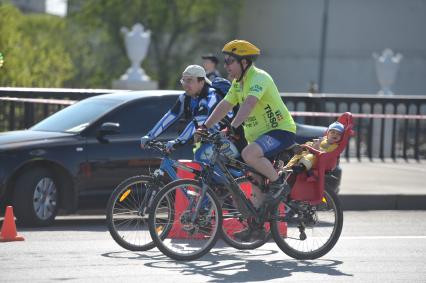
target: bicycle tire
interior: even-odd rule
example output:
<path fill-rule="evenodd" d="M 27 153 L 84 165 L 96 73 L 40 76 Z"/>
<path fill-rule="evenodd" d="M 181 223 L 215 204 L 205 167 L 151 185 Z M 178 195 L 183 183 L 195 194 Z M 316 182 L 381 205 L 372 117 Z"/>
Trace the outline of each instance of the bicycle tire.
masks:
<path fill-rule="evenodd" d="M 146 186 L 153 182 L 150 176 L 139 175 L 131 177 L 120 183 L 114 190 L 109 199 L 106 210 L 106 219 L 109 232 L 112 237 L 117 244 L 126 249 L 132 251 L 146 251 L 155 247 L 155 244 L 152 240 L 148 230 L 147 219 L 147 215 L 140 215 L 141 207 L 145 198 L 150 196 L 146 194 L 147 190 Z M 159 187 L 156 191 L 160 189 Z"/>
<path fill-rule="evenodd" d="M 267 232 L 266 236 L 262 239 L 253 240 L 247 241 L 240 241 L 233 236 L 234 233 L 250 226 L 246 219 L 243 218 L 241 214 L 235 206 L 230 192 L 227 192 L 220 200 L 222 206 L 223 222 L 222 220 L 221 235 L 222 239 L 230 246 L 236 249 L 243 250 L 250 250 L 255 249 L 260 247 L 270 240 L 273 237 L 269 228 L 269 223 L 265 223 L 265 229 Z M 248 177 L 241 177 L 234 180 L 241 185 L 249 182 Z"/>
<path fill-rule="evenodd" d="M 282 225 L 284 220 L 284 215 L 280 209 L 280 203 L 274 209 L 274 215 L 271 220 L 271 227 L 273 238 L 281 250 L 290 257 L 300 260 L 315 259 L 323 256 L 329 252 L 336 244 L 340 236 L 343 225 L 343 213 L 339 199 L 335 192 L 331 190 L 325 190 L 322 204 L 314 206 L 317 208 L 315 214 L 317 218 L 315 223 L 308 223 L 309 235 L 302 234 L 299 228 L 301 222 L 296 219 L 291 220 L 287 219 L 286 223 L 287 227 L 285 235 L 281 235 L 280 230 L 280 225 Z M 281 202 L 281 206 L 283 205 L 287 207 L 286 203 Z M 329 232 L 329 237 L 322 236 Z M 333 220 L 332 228 L 329 220 Z M 316 249 L 310 246 L 317 245 Z"/>
<path fill-rule="evenodd" d="M 175 260 L 182 261 L 187 261 L 199 258 L 209 252 L 213 247 L 217 241 L 220 235 L 220 226 L 222 222 L 222 214 L 220 204 L 215 193 L 209 189 L 206 193 L 205 198 L 209 207 L 208 213 L 205 218 L 207 222 L 201 225 L 198 217 L 195 225 L 188 221 L 193 215 L 192 207 L 188 203 L 196 202 L 200 195 L 201 188 L 200 182 L 192 179 L 179 179 L 168 184 L 161 190 L 156 195 L 153 201 L 151 212 L 149 216 L 149 228 L 151 236 L 155 244 L 160 251 L 167 256 Z M 164 221 L 164 211 L 161 204 L 166 197 L 172 198 L 177 197 L 174 201 L 175 205 L 183 207 L 180 211 L 177 209 L 172 213 L 167 213 L 167 215 L 176 215 L 174 219 L 167 219 L 167 224 L 173 224 L 174 228 L 166 235 L 162 234 L 158 235 L 158 218 L 161 226 Z M 184 192 L 186 199 L 178 199 L 178 193 Z M 191 209 L 189 212 L 188 207 Z"/>

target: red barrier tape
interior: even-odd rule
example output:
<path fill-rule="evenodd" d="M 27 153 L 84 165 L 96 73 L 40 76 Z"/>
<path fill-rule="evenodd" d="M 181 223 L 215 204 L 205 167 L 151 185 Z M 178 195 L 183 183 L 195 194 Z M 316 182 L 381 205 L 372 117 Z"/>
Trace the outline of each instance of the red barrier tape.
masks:
<path fill-rule="evenodd" d="M 426 119 L 426 115 L 416 115 L 394 114 L 366 114 L 352 113 L 353 118 L 372 118 L 389 119 L 393 118 L 393 119 L 397 118 L 398 119 L 407 119 L 422 120 Z M 308 112 L 296 111 L 292 111 L 291 114 L 293 116 L 314 117 L 339 117 L 343 114 L 342 113 L 338 113 L 318 112 Z"/>
<path fill-rule="evenodd" d="M 353 118 L 367 118 L 390 119 L 405 119 L 424 120 L 426 119 L 426 115 L 416 115 L 394 114 L 368 114 L 352 113 Z M 78 101 L 71 100 L 49 99 L 38 99 L 26 98 L 4 97 L 0 97 L 0 100 L 6 101 L 23 102 L 37 103 L 44 104 L 49 104 L 70 105 L 75 103 Z M 315 117 L 341 117 L 342 113 L 315 112 L 292 111 L 291 114 L 292 116 Z"/>

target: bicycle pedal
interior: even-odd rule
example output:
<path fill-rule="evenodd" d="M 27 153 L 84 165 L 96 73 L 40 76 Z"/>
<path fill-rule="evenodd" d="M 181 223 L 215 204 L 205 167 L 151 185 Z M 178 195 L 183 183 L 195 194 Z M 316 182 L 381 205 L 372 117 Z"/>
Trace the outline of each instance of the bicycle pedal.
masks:
<path fill-rule="evenodd" d="M 212 232 L 212 226 L 210 225 L 208 226 L 199 226 L 198 228 L 198 232 L 203 234 L 210 235 Z"/>

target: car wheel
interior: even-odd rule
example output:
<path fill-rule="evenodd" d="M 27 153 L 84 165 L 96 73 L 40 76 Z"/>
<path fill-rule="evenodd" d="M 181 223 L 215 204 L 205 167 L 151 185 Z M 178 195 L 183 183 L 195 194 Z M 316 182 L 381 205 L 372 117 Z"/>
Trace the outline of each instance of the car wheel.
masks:
<path fill-rule="evenodd" d="M 16 182 L 13 201 L 15 215 L 17 219 L 18 224 L 33 226 L 46 226 L 52 223 L 57 215 L 59 194 L 58 189 L 58 184 L 49 170 L 42 168 L 36 168 L 26 172 L 19 176 Z"/>

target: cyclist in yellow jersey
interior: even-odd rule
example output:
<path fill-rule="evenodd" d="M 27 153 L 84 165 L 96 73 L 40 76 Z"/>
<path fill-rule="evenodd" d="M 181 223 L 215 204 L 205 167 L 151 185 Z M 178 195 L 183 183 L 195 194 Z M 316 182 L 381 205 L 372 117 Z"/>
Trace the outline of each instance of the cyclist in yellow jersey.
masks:
<path fill-rule="evenodd" d="M 253 62 L 260 53 L 260 49 L 246 40 L 233 40 L 225 45 L 222 50 L 225 55 L 225 68 L 233 80 L 231 88 L 225 98 L 220 102 L 199 131 L 202 131 L 211 127 L 222 119 L 235 105 L 239 104 L 240 108 L 231 124 L 234 129 L 242 124 L 248 144 L 242 151 L 241 155 L 245 162 L 270 180 L 269 191 L 265 198 L 257 187 L 254 193 L 255 199 L 253 200 L 256 207 L 260 207 L 264 201 L 273 202 L 281 193 L 284 189 L 283 182 L 268 158 L 295 144 L 295 139 L 296 126 L 287 108 L 283 102 L 274 81 L 268 73 L 254 66 Z M 246 229 L 233 235 L 246 241 L 253 236 L 254 232 L 264 233 L 264 231 L 253 231 Z M 253 237 L 260 237 L 263 235 L 256 235 Z"/>

